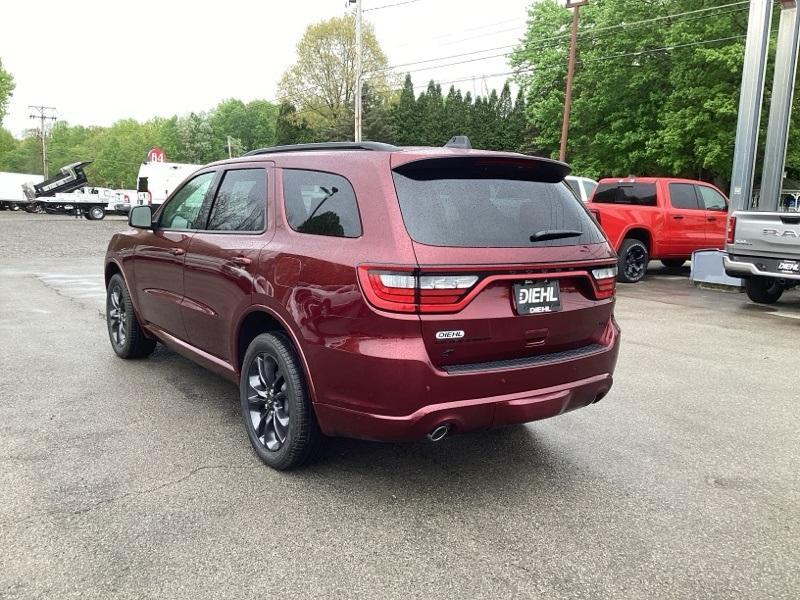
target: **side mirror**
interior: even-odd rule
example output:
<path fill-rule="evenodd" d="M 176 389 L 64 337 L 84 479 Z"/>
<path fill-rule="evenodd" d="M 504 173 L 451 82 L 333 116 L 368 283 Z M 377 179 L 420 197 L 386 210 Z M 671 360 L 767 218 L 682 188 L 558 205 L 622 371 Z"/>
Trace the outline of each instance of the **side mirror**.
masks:
<path fill-rule="evenodd" d="M 129 213 L 128 223 L 132 227 L 142 229 L 153 229 L 152 214 L 152 210 L 150 206 L 143 205 L 132 207 Z"/>

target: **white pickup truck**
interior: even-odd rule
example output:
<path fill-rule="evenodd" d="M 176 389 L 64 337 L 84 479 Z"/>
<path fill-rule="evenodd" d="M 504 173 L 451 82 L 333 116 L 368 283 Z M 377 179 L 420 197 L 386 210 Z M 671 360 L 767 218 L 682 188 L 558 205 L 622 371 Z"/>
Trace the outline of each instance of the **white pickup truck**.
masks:
<path fill-rule="evenodd" d="M 726 274 L 744 279 L 746 293 L 752 301 L 764 304 L 772 304 L 778 301 L 783 292 L 800 284 L 800 212 L 774 212 L 736 211 L 729 217 L 726 250 L 726 255 L 723 260 Z"/>

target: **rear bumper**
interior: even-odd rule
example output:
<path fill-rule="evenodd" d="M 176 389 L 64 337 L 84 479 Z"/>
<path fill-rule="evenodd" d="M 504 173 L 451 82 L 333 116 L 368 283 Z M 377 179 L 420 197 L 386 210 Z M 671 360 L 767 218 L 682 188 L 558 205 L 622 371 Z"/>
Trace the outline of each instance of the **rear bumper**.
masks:
<path fill-rule="evenodd" d="M 422 438 L 440 424 L 449 424 L 454 433 L 475 431 L 549 418 L 594 403 L 606 395 L 611 387 L 619 349 L 619 329 L 613 324 L 614 332 L 610 343 L 599 351 L 579 358 L 570 358 L 523 367 L 454 374 L 437 369 L 426 360 L 412 360 L 410 346 L 402 359 L 389 360 L 382 358 L 350 355 L 350 360 L 361 365 L 355 370 L 340 363 L 337 378 L 316 382 L 316 390 L 329 390 L 327 396 L 316 398 L 315 409 L 321 429 L 326 435 L 390 441 Z M 344 386 L 345 377 L 353 383 Z"/>
<path fill-rule="evenodd" d="M 394 416 L 360 412 L 324 404 L 317 404 L 316 412 L 322 428 L 327 435 L 344 436 L 386 441 L 394 441 L 421 438 L 441 424 L 449 424 L 454 434 L 487 429 L 549 418 L 596 402 L 608 393 L 612 384 L 612 374 L 604 374 L 555 387 L 516 394 L 428 405 L 407 416 Z"/>
<path fill-rule="evenodd" d="M 778 264 L 783 261 L 780 259 L 748 256 L 734 255 L 726 254 L 723 258 L 723 263 L 726 274 L 736 277 L 748 277 L 757 276 L 798 281 L 800 281 L 800 273 L 789 273 L 777 270 Z M 789 260 L 798 260 L 796 259 L 786 259 Z"/>

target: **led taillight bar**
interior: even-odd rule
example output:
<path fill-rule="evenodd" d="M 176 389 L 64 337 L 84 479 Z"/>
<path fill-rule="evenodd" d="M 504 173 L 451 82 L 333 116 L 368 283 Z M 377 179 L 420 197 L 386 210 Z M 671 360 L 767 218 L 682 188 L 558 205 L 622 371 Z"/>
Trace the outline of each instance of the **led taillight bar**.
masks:
<path fill-rule="evenodd" d="M 358 271 L 363 290 L 369 301 L 377 307 L 386 310 L 411 313 L 418 312 L 450 312 L 458 309 L 455 305 L 472 289 L 479 279 L 476 275 L 463 274 L 421 275 L 412 267 L 379 267 L 361 266 Z"/>
<path fill-rule="evenodd" d="M 615 287 L 618 270 L 616 265 L 592 269 L 591 273 L 594 280 L 595 295 L 597 300 L 613 297 L 615 293 Z"/>

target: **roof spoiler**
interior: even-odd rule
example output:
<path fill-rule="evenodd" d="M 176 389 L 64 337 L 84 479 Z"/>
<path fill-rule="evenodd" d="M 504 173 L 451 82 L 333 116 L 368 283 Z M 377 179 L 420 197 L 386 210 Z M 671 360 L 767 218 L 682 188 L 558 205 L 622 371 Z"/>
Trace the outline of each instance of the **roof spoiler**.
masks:
<path fill-rule="evenodd" d="M 506 155 L 494 153 L 476 154 L 464 156 L 436 156 L 422 158 L 403 163 L 393 168 L 395 172 L 413 179 L 445 179 L 449 178 L 460 179 L 507 179 L 553 183 L 561 182 L 571 171 L 568 164 L 558 161 L 540 157 L 521 155 Z"/>

